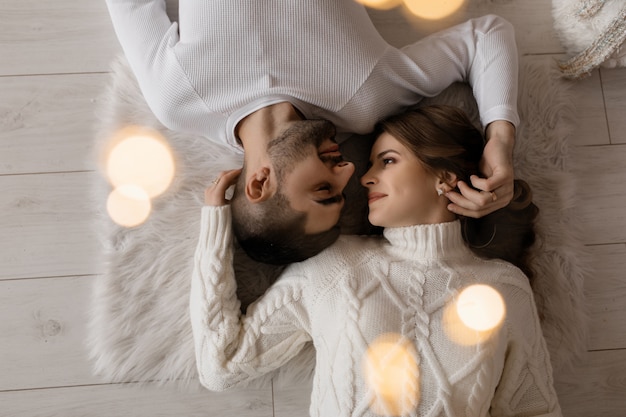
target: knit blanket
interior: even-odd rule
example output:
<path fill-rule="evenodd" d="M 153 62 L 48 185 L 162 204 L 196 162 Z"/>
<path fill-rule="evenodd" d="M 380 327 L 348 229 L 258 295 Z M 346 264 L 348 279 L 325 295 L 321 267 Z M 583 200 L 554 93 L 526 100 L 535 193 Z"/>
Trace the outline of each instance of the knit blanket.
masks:
<path fill-rule="evenodd" d="M 118 227 L 106 215 L 104 207 L 110 189 L 103 177 L 93 188 L 101 213 L 96 226 L 102 239 L 103 272 L 94 282 L 87 345 L 97 374 L 111 381 L 178 381 L 189 386 L 197 385 L 194 347 L 188 313 L 188 306 L 192 261 L 199 231 L 200 209 L 203 203 L 203 190 L 221 170 L 241 166 L 241 159 L 228 150 L 201 138 L 177 133 L 164 128 L 151 113 L 125 60 L 121 58 L 113 63 L 110 85 L 101 98 L 98 118 L 96 156 L 101 152 L 107 138 L 120 128 L 130 124 L 148 126 L 161 132 L 168 140 L 175 154 L 176 176 L 169 190 L 154 200 L 151 215 L 145 223 L 133 228 Z M 533 253 L 533 265 L 536 272 L 534 287 L 543 328 L 556 372 L 571 362 L 585 347 L 586 328 L 583 289 L 585 271 L 584 252 L 579 235 L 574 207 L 575 190 L 568 162 L 569 147 L 568 138 L 575 121 L 574 107 L 553 60 L 549 58 L 527 58 L 522 61 L 519 106 L 522 122 L 518 129 L 515 153 L 516 176 L 525 179 L 533 188 L 536 203 L 541 211 L 538 226 L 539 239 Z M 279 271 L 276 267 L 255 263 L 238 253 L 235 260 L 241 301 L 248 303 L 263 293 Z M 309 378 L 314 365 L 313 349 L 309 348 L 275 373 L 258 382 L 263 385 L 271 376 L 284 383 Z M 465 85 L 453 85 L 438 97 L 424 101 L 462 106 L 477 121 L 477 110 L 470 90 Z M 347 210 L 346 228 L 357 231 L 363 208 Z M 362 154 L 353 157 L 367 159 L 367 146 L 355 146 L 357 138 L 349 141 L 344 148 L 360 149 Z"/>
<path fill-rule="evenodd" d="M 564 75 L 570 78 L 582 78 L 590 74 L 592 70 L 600 66 L 608 68 L 626 67 L 626 3 L 622 0 L 552 0 L 552 12 L 555 30 L 562 44 L 569 56 L 567 60 L 561 63 L 561 69 Z"/>

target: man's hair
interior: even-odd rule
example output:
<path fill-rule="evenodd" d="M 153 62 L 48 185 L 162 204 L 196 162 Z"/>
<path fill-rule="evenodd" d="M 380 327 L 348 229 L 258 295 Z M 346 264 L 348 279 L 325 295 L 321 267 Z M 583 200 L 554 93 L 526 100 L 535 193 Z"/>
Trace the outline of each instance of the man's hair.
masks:
<path fill-rule="evenodd" d="M 339 226 L 334 226 L 330 230 L 315 234 L 305 234 L 306 214 L 295 210 L 291 207 L 287 198 L 281 191 L 282 175 L 278 175 L 278 191 L 271 197 L 264 201 L 257 203 L 251 203 L 245 196 L 245 167 L 237 182 L 231 202 L 233 231 L 238 243 L 250 258 L 259 262 L 277 265 L 282 265 L 305 260 L 317 254 L 335 242 L 339 236 L 340 230 Z"/>
<path fill-rule="evenodd" d="M 435 105 L 426 106 L 388 118 L 378 125 L 378 129 L 388 133 L 402 143 L 416 155 L 426 169 L 435 174 L 444 171 L 450 172 L 471 186 L 470 175 L 479 174 L 479 164 L 484 148 L 484 139 L 481 131 L 477 129 L 463 111 L 455 107 Z M 536 238 L 534 226 L 539 210 L 532 200 L 532 193 L 528 184 L 522 180 L 515 179 L 514 184 L 514 196 L 508 206 L 477 219 L 460 216 L 464 239 L 472 251 L 482 257 L 503 259 L 519 267 L 532 282 L 533 273 L 529 263 L 530 249 Z"/>

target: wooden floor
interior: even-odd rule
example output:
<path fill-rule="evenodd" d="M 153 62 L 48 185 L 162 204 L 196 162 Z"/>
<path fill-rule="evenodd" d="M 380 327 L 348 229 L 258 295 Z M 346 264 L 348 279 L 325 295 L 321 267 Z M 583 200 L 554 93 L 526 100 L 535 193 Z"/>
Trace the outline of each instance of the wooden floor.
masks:
<path fill-rule="evenodd" d="M 113 384 L 92 375 L 84 344 L 91 283 L 100 270 L 96 233 L 90 229 L 95 211 L 88 187 L 95 166 L 89 151 L 93 138 L 95 101 L 108 77 L 109 63 L 119 50 L 103 0 L 0 0 L 0 209 L 0 417 L 36 416 L 83 417 L 143 416 L 298 417 L 307 415 L 308 387 L 250 390 L 215 395 L 204 392 L 185 392 L 172 387 L 139 386 L 135 384 Z M 574 139 L 577 152 L 575 161 L 585 241 L 593 255 L 593 271 L 586 286 L 592 321 L 587 355 L 558 388 L 565 417 L 623 417 L 626 413 L 626 246 L 626 117 L 626 70 L 600 70 L 590 78 L 572 85 L 581 111 Z M 382 34 L 394 45 L 401 45 L 435 29 L 474 16 L 492 12 L 502 15 L 515 25 L 521 53 L 548 57 L 564 52 L 553 32 L 549 0 L 476 0 L 466 11 L 436 24 L 420 22 L 417 30 L 397 11 L 371 13 Z"/>

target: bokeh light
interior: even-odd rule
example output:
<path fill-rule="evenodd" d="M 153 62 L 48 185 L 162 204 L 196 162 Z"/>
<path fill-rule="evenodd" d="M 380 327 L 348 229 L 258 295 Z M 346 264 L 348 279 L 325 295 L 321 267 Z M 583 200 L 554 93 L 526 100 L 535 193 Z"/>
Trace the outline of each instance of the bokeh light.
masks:
<path fill-rule="evenodd" d="M 506 307 L 500 294 L 494 289 L 487 285 L 471 285 L 465 289 L 445 307 L 443 319 L 444 330 L 449 339 L 460 345 L 469 346 L 479 344 L 491 337 L 500 327 L 506 315 Z"/>
<path fill-rule="evenodd" d="M 472 329 L 479 331 L 487 331 L 497 327 L 504 318 L 505 308 L 503 300 L 500 294 L 494 289 L 487 285 L 471 285 L 463 290 L 460 294 L 456 303 L 458 315 L 465 325 Z"/>
<path fill-rule="evenodd" d="M 464 4 L 465 0 L 403 0 L 406 8 L 414 15 L 421 18 L 431 20 L 441 19 L 455 12 Z"/>
<path fill-rule="evenodd" d="M 370 404 L 371 410 L 377 414 L 387 416 L 402 416 L 414 411 L 419 402 L 420 396 L 418 359 L 416 350 L 410 341 L 398 334 L 384 334 L 371 343 L 365 354 L 363 362 L 364 377 L 373 394 Z"/>
<path fill-rule="evenodd" d="M 130 126 L 119 131 L 112 140 L 106 155 L 105 168 L 107 176 L 113 187 L 130 184 L 143 188 L 148 196 L 152 198 L 161 194 L 169 187 L 173 179 L 175 167 L 174 160 L 170 147 L 160 133 L 151 129 L 134 126 Z"/>
<path fill-rule="evenodd" d="M 141 187 L 127 183 L 116 188 L 109 194 L 107 201 L 107 211 L 112 220 L 119 225 L 126 227 L 134 227 L 140 225 L 149 217 L 151 210 L 151 202 L 149 196 Z"/>
<path fill-rule="evenodd" d="M 375 9 L 383 10 L 387 10 L 398 6 L 402 4 L 402 0 L 354 0 L 358 3 L 362 4 L 367 7 Z"/>
<path fill-rule="evenodd" d="M 103 154 L 103 168 L 107 178 L 113 189 L 107 201 L 107 210 L 112 220 L 123 227 L 132 227 L 142 224 L 150 214 L 152 205 L 151 199 L 160 195 L 168 189 L 173 180 L 175 172 L 175 164 L 173 154 L 166 140 L 158 131 L 146 127 L 134 126 L 128 126 L 115 133 L 108 142 Z"/>

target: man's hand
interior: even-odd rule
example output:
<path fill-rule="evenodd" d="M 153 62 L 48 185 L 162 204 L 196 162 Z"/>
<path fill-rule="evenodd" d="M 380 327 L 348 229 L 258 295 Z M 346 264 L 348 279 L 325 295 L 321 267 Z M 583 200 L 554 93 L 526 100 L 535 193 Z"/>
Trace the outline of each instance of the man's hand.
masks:
<path fill-rule="evenodd" d="M 234 170 L 222 171 L 210 186 L 206 188 L 204 193 L 205 199 L 205 205 L 210 206 L 220 206 L 228 204 L 230 202 L 225 198 L 226 191 L 230 186 L 234 184 L 241 173 L 242 169 L 232 169 Z"/>
<path fill-rule="evenodd" d="M 514 179 L 513 160 L 513 152 L 515 136 L 515 128 L 511 123 L 502 120 L 490 123 L 486 129 L 487 143 L 484 150 L 480 168 L 486 178 L 481 178 L 475 175 L 470 178 L 473 187 L 477 188 L 479 192 L 460 180 L 458 186 L 460 193 L 452 191 L 446 194 L 451 203 L 447 206 L 449 210 L 457 214 L 469 217 L 478 218 L 504 207 L 509 204 L 513 196 L 513 183 Z"/>

